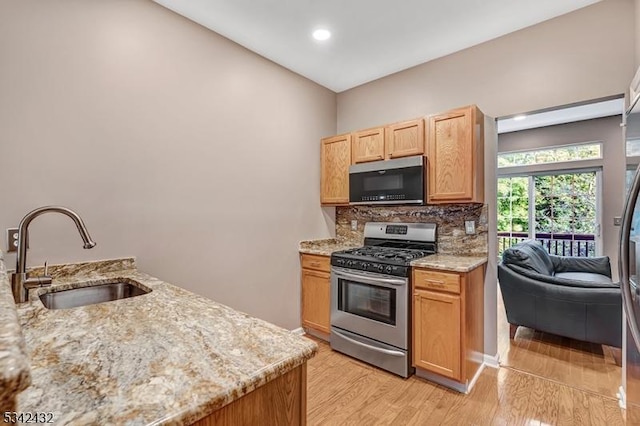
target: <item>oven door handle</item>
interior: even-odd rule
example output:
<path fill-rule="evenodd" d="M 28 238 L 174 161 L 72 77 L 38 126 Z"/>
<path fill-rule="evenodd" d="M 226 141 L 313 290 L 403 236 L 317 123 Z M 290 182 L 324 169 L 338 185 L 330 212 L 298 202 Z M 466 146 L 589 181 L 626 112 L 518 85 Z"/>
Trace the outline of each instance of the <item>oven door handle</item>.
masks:
<path fill-rule="evenodd" d="M 368 349 L 376 351 L 390 356 L 403 357 L 407 355 L 403 352 L 390 350 L 373 346 L 360 342 L 345 335 L 334 329 L 331 331 L 336 334 L 342 338 L 350 342 L 350 343 L 358 345 Z"/>
<path fill-rule="evenodd" d="M 386 284 L 394 286 L 402 286 L 407 284 L 407 280 L 399 278 L 373 277 L 367 275 L 349 272 L 347 272 L 342 269 L 332 268 L 332 272 L 339 278 L 344 278 L 359 282 L 375 285 Z"/>

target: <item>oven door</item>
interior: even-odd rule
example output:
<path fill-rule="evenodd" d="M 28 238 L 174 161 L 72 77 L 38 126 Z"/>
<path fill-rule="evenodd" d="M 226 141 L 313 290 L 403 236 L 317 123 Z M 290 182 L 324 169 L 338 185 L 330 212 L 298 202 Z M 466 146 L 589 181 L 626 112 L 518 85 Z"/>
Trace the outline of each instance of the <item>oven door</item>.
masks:
<path fill-rule="evenodd" d="M 331 325 L 402 349 L 408 349 L 408 279 L 386 275 L 352 270 L 332 266 L 331 273 Z"/>

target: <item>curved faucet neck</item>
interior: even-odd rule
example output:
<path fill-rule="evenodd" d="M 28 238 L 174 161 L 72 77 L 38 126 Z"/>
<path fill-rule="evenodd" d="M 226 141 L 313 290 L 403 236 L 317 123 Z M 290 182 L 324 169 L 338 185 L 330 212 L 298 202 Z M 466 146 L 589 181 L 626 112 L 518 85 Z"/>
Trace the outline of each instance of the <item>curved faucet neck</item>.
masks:
<path fill-rule="evenodd" d="M 82 220 L 78 214 L 72 210 L 61 206 L 44 206 L 31 211 L 24 216 L 19 225 L 18 236 L 18 244 L 16 260 L 16 270 L 13 282 L 13 291 L 16 302 L 22 302 L 26 301 L 25 293 L 22 282 L 26 279 L 26 275 L 28 230 L 29 224 L 37 217 L 46 213 L 60 213 L 69 217 L 73 220 L 83 240 L 85 249 L 93 248 L 96 244 L 91 238 Z"/>

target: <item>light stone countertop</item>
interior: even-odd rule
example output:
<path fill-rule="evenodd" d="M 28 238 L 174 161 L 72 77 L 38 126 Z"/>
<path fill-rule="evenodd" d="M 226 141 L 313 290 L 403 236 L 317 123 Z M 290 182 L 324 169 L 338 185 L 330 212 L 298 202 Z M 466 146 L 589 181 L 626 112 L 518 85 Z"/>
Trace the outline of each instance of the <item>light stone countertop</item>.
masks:
<path fill-rule="evenodd" d="M 114 278 L 131 279 L 152 290 L 149 294 L 111 302 L 69 309 L 47 310 L 37 296 L 51 289 L 36 289 L 31 291 L 30 302 L 18 306 L 17 310 L 31 363 L 31 386 L 18 395 L 18 410 L 24 412 L 54 412 L 54 423 L 67 425 L 110 424 L 144 425 L 151 424 L 188 424 L 198 420 L 302 364 L 315 355 L 318 347 L 314 342 L 281 328 L 137 271 L 133 258 L 119 261 L 88 263 L 75 267 L 50 268 L 55 287 L 61 289 L 95 284 Z"/>
<path fill-rule="evenodd" d="M 320 240 L 313 240 L 301 241 L 299 245 L 299 252 L 302 253 L 329 256 L 334 252 L 362 246 L 362 243 L 348 240 L 328 239 L 324 239 Z"/>
<path fill-rule="evenodd" d="M 464 273 L 469 272 L 478 267 L 488 262 L 488 258 L 485 256 L 475 256 L 447 255 L 435 254 L 426 257 L 414 260 L 410 263 L 412 267 L 418 267 Z"/>
<path fill-rule="evenodd" d="M 2 252 L 0 250 L 0 411 L 14 411 L 14 396 L 29 385 L 31 381 L 30 374 L 29 360 L 26 353 L 25 342 L 21 329 L 12 293 L 10 281 L 4 264 Z"/>

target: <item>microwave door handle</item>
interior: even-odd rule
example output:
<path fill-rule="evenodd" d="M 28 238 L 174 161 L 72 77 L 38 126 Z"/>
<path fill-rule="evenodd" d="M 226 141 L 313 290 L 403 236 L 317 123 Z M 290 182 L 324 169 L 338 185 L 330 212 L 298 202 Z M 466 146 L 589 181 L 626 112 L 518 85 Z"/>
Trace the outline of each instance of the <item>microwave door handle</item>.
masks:
<path fill-rule="evenodd" d="M 376 277 L 374 278 L 366 275 L 338 270 L 337 268 L 333 268 L 332 271 L 338 278 L 343 278 L 364 283 L 375 285 L 386 284 L 394 286 L 401 286 L 407 284 L 407 280 L 403 279 Z"/>
<path fill-rule="evenodd" d="M 627 322 L 631 334 L 636 346 L 640 348 L 640 328 L 638 322 L 639 318 L 635 317 L 634 302 L 635 298 L 632 294 L 631 287 L 629 265 L 629 241 L 633 218 L 633 214 L 640 191 L 640 165 L 635 173 L 634 178 L 625 203 L 623 215 L 622 224 L 620 231 L 619 261 L 619 270 L 621 277 L 621 289 L 623 304 L 627 318 Z"/>

